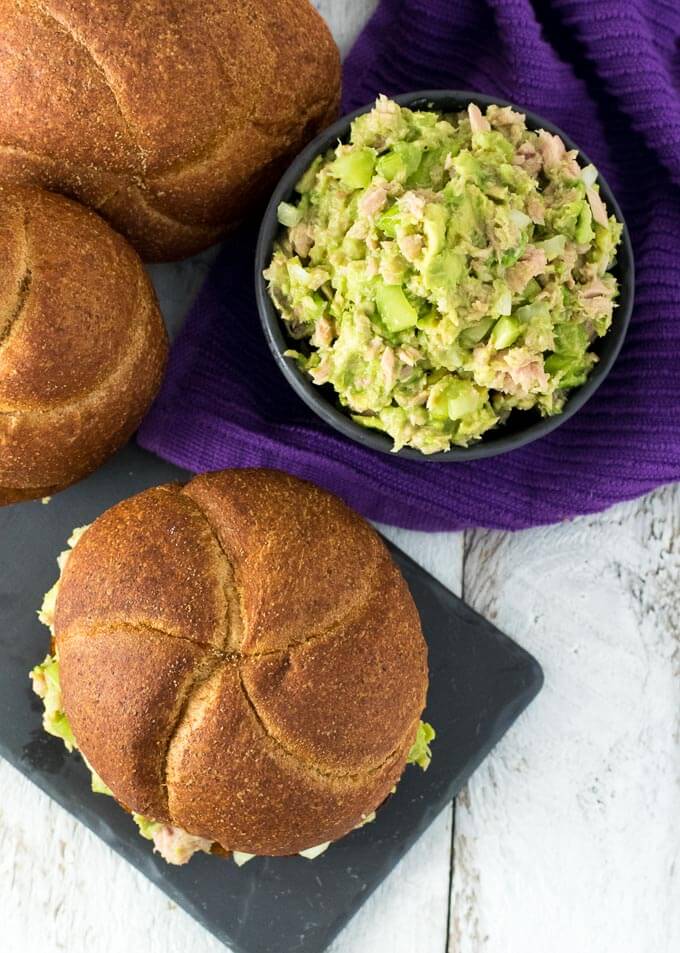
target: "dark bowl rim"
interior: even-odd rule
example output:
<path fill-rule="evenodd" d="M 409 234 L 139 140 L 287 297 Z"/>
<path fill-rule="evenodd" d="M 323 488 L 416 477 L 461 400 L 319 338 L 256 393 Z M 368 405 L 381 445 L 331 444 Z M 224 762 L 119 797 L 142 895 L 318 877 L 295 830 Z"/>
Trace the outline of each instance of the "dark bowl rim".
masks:
<path fill-rule="evenodd" d="M 619 273 L 619 295 L 611 328 L 603 338 L 600 359 L 585 383 L 571 393 L 561 413 L 531 423 L 519 431 L 504 434 L 502 426 L 491 432 L 498 435 L 470 445 L 426 455 L 411 446 L 393 451 L 393 441 L 386 435 L 362 427 L 330 402 L 320 390 L 297 366 L 293 359 L 283 357 L 290 344 L 286 339 L 281 320 L 269 296 L 262 273 L 270 261 L 273 243 L 280 228 L 277 217 L 278 204 L 290 197 L 296 183 L 315 157 L 346 136 L 353 119 L 373 108 L 373 101 L 341 117 L 309 143 L 290 164 L 273 191 L 260 225 L 255 254 L 255 288 L 258 311 L 266 340 L 277 364 L 294 391 L 324 422 L 350 439 L 366 447 L 399 458 L 434 463 L 449 463 L 493 457 L 523 447 L 552 432 L 572 417 L 593 395 L 608 375 L 623 345 L 633 309 L 635 272 L 633 252 L 628 228 L 620 206 L 606 180 L 599 171 L 597 180 L 603 200 L 622 226 L 621 244 L 617 257 L 617 269 Z M 577 149 L 579 165 L 592 164 L 586 153 L 561 129 L 549 120 L 519 105 L 499 97 L 466 90 L 439 90 L 414 91 L 389 97 L 402 106 L 446 110 L 473 103 L 485 107 L 489 105 L 509 106 L 525 115 L 529 128 L 543 128 L 560 136 L 569 149 Z"/>

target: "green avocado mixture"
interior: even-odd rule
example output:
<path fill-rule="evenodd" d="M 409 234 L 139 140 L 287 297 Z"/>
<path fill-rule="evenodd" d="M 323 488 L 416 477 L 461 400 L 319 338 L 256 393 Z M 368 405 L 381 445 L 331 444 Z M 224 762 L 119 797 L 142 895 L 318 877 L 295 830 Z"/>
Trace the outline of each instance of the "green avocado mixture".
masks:
<path fill-rule="evenodd" d="M 473 104 L 465 112 L 444 115 L 431 111 L 412 111 L 380 96 L 373 110 L 353 120 L 349 142 L 317 158 L 297 184 L 298 200 L 279 205 L 278 216 L 283 229 L 266 272 L 269 294 L 300 349 L 287 352 L 317 385 L 329 384 L 356 423 L 385 432 L 394 440 L 394 451 L 408 445 L 428 454 L 470 444 L 517 410 L 538 409 L 543 416 L 560 413 L 570 389 L 583 384 L 597 359 L 590 346 L 609 329 L 619 287 L 611 269 L 623 229 L 601 200 L 595 167 L 578 165 L 576 151 L 567 151 L 561 139 L 544 130 L 528 131 L 523 115 L 507 107 L 489 106 L 484 114 Z"/>
<path fill-rule="evenodd" d="M 77 750 L 77 745 L 67 716 L 61 708 L 61 692 L 59 674 L 59 663 L 56 655 L 47 655 L 44 661 L 35 667 L 30 673 L 34 691 L 42 699 L 44 708 L 43 725 L 45 731 L 61 739 L 69 751 Z M 148 839 L 152 839 L 154 831 L 162 825 L 142 815 L 132 814 L 142 836 Z M 93 792 L 113 797 L 112 791 L 86 760 L 87 767 L 91 774 L 91 787 Z"/>
<path fill-rule="evenodd" d="M 45 731 L 61 739 L 69 751 L 77 750 L 77 745 L 67 716 L 62 709 L 58 656 L 48 654 L 43 662 L 33 668 L 30 673 L 33 689 L 44 703 L 43 726 Z M 211 844 L 202 838 L 196 837 L 178 828 L 174 828 L 133 812 L 132 817 L 142 837 L 154 841 L 156 848 L 169 863 L 183 864 L 198 850 L 209 851 Z M 428 743 L 435 738 L 435 731 L 428 723 L 420 722 L 415 741 L 407 756 L 407 764 L 417 764 L 425 771 L 431 760 L 431 751 Z M 83 756 L 91 775 L 91 789 L 95 793 L 113 796 L 112 792 Z M 312 860 L 329 845 L 320 845 L 300 853 Z M 256 855 L 234 852 L 234 859 L 239 866 Z M 365 818 L 359 826 L 372 820 L 373 814 Z"/>
<path fill-rule="evenodd" d="M 416 764 L 424 770 L 427 770 L 431 761 L 431 753 L 430 742 L 435 739 L 436 733 L 430 724 L 420 721 L 415 741 L 409 752 L 407 759 L 407 763 L 412 764 Z"/>

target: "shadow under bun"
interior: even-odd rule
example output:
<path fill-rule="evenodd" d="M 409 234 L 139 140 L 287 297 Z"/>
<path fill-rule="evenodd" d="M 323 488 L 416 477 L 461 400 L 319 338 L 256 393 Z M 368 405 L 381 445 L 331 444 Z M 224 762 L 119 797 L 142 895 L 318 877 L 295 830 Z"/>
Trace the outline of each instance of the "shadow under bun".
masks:
<path fill-rule="evenodd" d="M 221 0 L 208 4 L 193 0 L 172 4 L 164 0 L 148 0 L 144 3 L 73 0 L 38 4 L 0 0 L 0 178 L 13 183 L 36 183 L 70 195 L 97 209 L 151 261 L 183 258 L 214 243 L 227 226 L 234 225 L 274 182 L 300 148 L 335 117 L 339 99 L 340 71 L 338 51 L 323 20 L 306 0 Z"/>
<path fill-rule="evenodd" d="M 383 801 L 401 775 L 424 707 L 428 681 L 425 643 L 411 594 L 376 531 L 335 497 L 313 485 L 272 470 L 233 470 L 198 476 L 184 487 L 169 484 L 146 491 L 106 511 L 79 539 L 64 570 L 57 598 L 55 628 L 64 708 L 82 752 L 124 807 L 214 841 L 226 849 L 266 855 L 291 854 L 346 834 Z"/>
<path fill-rule="evenodd" d="M 0 189 L 0 505 L 51 494 L 84 477 L 127 441 L 138 425 L 159 388 L 167 355 L 167 336 L 152 287 L 134 250 L 97 215 L 68 199 L 32 188 Z"/>

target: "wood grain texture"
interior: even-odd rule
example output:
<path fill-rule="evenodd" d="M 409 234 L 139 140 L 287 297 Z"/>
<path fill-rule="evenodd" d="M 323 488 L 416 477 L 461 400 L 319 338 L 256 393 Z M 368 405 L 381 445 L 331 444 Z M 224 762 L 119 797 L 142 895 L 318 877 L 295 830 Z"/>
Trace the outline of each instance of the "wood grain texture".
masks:
<path fill-rule="evenodd" d="M 675 486 L 594 517 L 513 535 L 477 531 L 468 535 L 464 575 L 466 599 L 540 658 L 547 676 L 544 691 L 472 779 L 457 805 L 449 951 L 453 953 L 554 953 L 675 953 L 680 947 L 680 665 L 680 487 Z"/>

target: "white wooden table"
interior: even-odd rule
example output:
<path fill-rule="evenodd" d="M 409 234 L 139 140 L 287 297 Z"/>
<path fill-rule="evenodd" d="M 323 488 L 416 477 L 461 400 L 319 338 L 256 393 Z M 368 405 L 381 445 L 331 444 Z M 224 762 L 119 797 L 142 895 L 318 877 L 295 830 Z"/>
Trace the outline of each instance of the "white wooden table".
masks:
<path fill-rule="evenodd" d="M 453 810 L 446 809 L 334 944 L 331 953 L 680 953 L 680 487 L 663 489 L 637 502 L 555 527 L 513 534 L 483 531 L 429 535 L 383 528 L 402 548 L 539 658 L 547 674 L 544 691 L 472 779 Z M 5 763 L 0 763 L 0 953 L 217 953 L 224 948 L 97 839 Z M 207 267 L 208 255 L 197 261 L 153 269 L 168 320 L 176 327 Z M 370 0 L 321 0 L 318 4 L 344 51 L 372 7 Z"/>

